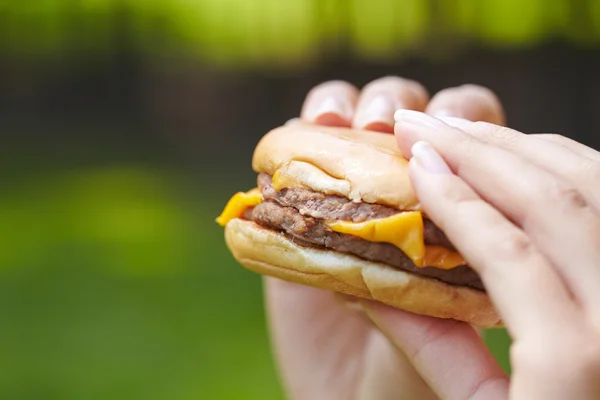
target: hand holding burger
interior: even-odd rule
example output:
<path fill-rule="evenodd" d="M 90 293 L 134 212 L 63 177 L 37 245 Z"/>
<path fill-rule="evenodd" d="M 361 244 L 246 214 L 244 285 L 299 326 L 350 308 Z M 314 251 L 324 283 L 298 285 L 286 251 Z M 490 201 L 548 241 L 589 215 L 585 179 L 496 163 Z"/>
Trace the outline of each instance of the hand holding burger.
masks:
<path fill-rule="evenodd" d="M 593 150 L 558 136 L 527 136 L 492 124 L 472 123 L 467 119 L 502 123 L 502 111 L 495 97 L 485 89 L 469 86 L 439 92 L 428 105 L 426 91 L 415 82 L 387 77 L 369 84 L 360 94 L 350 85 L 335 81 L 319 86 L 309 94 L 299 123 L 270 132 L 256 149 L 253 165 L 259 174 L 258 190 L 234 198 L 221 217 L 234 255 L 243 265 L 261 273 L 320 288 L 321 290 L 266 277 L 266 290 L 274 343 L 286 389 L 291 398 L 402 398 L 407 399 L 508 398 L 508 380 L 469 324 L 492 326 L 504 321 L 514 339 L 512 398 L 598 398 L 598 311 L 594 309 L 594 293 L 600 293 L 598 191 L 591 188 L 599 157 Z M 360 298 L 362 313 L 346 306 L 324 288 Z M 397 112 L 396 139 L 364 130 L 390 132 L 395 109 L 413 109 L 444 117 L 438 120 L 418 111 Z M 314 124 L 359 129 L 322 128 Z"/>

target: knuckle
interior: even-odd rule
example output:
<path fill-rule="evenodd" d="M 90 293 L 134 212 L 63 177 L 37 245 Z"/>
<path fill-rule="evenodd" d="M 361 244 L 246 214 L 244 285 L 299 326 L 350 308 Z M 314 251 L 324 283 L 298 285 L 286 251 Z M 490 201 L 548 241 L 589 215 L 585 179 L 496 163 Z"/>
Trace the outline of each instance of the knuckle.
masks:
<path fill-rule="evenodd" d="M 479 133 L 478 136 L 483 140 L 489 143 L 497 146 L 510 148 L 515 146 L 522 136 L 521 134 L 509 128 L 499 126 L 486 122 L 478 121 L 473 124 L 473 130 Z"/>
<path fill-rule="evenodd" d="M 532 254 L 536 251 L 530 238 L 526 234 L 519 230 L 513 230 L 500 240 L 498 240 L 498 249 L 501 255 L 502 253 L 509 258 L 517 260 L 530 259 Z"/>
<path fill-rule="evenodd" d="M 547 200 L 551 201 L 560 206 L 570 209 L 583 209 L 588 207 L 586 199 L 578 189 L 561 181 L 555 181 L 548 186 L 547 192 L 548 196 Z"/>

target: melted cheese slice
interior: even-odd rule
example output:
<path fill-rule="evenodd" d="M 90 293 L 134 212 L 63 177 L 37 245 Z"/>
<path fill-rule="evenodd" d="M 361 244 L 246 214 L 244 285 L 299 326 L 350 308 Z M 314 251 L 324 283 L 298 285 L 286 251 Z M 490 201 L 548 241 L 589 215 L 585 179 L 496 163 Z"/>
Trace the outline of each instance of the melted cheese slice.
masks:
<path fill-rule="evenodd" d="M 262 195 L 259 189 L 255 188 L 247 192 L 238 192 L 229 200 L 220 216 L 215 220 L 219 225 L 224 226 L 233 219 L 242 217 L 244 213 L 248 208 L 256 206 L 262 202 Z"/>
<path fill-rule="evenodd" d="M 303 185 L 294 179 L 282 174 L 278 170 L 273 174 L 273 178 L 271 181 L 271 185 L 278 193 L 282 189 L 290 188 L 295 187 L 300 187 Z"/>
<path fill-rule="evenodd" d="M 273 175 L 271 184 L 274 189 L 278 192 L 285 188 L 302 187 L 303 185 L 295 179 L 291 177 L 286 174 L 281 172 L 281 169 L 278 169 Z"/>
<path fill-rule="evenodd" d="M 392 244 L 400 249 L 418 266 L 422 266 L 425 250 L 423 231 L 423 222 L 421 212 L 403 212 L 384 218 L 375 219 L 359 223 L 347 221 L 332 221 L 325 223 L 329 228 L 336 232 L 353 235 L 371 242 L 383 242 Z"/>
<path fill-rule="evenodd" d="M 310 188 L 312 190 L 326 194 L 332 194 L 350 198 L 351 187 L 348 181 L 333 177 L 323 170 L 312 164 L 305 162 L 295 160 L 283 165 L 274 172 L 272 179 L 272 185 L 275 190 L 279 191 L 285 188 L 300 187 Z M 352 200 L 361 200 L 359 197 Z"/>
<path fill-rule="evenodd" d="M 444 269 L 449 269 L 465 264 L 465 260 L 457 253 L 440 246 L 424 246 L 423 222 L 421 213 L 417 211 L 409 212 L 401 212 L 389 217 L 371 220 L 360 223 L 355 223 L 348 221 L 330 221 L 325 223 L 329 228 L 336 232 L 353 235 L 372 242 L 383 242 L 393 244 L 401 250 L 419 267 L 428 266 Z M 242 217 L 246 210 L 257 205 L 262 202 L 262 195 L 259 189 L 255 188 L 247 192 L 238 192 L 229 200 L 220 216 L 215 220 L 219 225 L 224 226 L 233 219 Z"/>
<path fill-rule="evenodd" d="M 425 253 L 422 266 L 430 266 L 442 269 L 451 269 L 461 265 L 466 265 L 466 260 L 458 253 L 449 249 L 439 246 L 426 245 Z"/>
<path fill-rule="evenodd" d="M 381 242 L 393 244 L 401 250 L 419 267 L 428 266 L 444 269 L 450 269 L 465 263 L 464 259 L 457 253 L 448 249 L 438 246 L 425 246 L 424 242 L 423 223 L 421 212 L 416 211 L 402 212 L 389 217 L 376 219 L 358 223 L 346 221 L 330 221 L 325 224 L 335 232 L 353 235 L 372 242 Z"/>

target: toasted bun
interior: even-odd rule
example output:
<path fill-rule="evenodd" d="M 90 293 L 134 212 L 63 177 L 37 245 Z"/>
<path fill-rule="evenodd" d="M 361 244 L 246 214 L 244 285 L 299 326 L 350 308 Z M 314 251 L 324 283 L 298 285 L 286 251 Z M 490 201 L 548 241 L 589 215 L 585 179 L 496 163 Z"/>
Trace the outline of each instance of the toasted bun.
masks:
<path fill-rule="evenodd" d="M 260 226 L 253 222 L 234 218 L 226 225 L 225 232 L 226 241 L 234 256 L 243 266 L 255 272 L 302 284 L 378 301 L 410 312 L 442 318 L 449 318 L 467 322 L 480 327 L 494 327 L 502 324 L 487 295 L 483 292 L 465 287 L 451 286 L 437 280 L 418 276 L 383 264 L 366 261 L 354 256 L 329 250 L 323 250 L 299 246 L 282 234 Z"/>
<path fill-rule="evenodd" d="M 295 124 L 276 128 L 263 137 L 255 149 L 253 160 L 253 169 L 258 173 L 278 174 L 289 178 L 309 188 L 328 194 L 337 194 L 353 200 L 385 205 L 402 210 L 418 210 L 420 206 L 412 187 L 408 172 L 408 162 L 400 152 L 393 135 L 334 127 L 330 127 L 302 124 Z"/>

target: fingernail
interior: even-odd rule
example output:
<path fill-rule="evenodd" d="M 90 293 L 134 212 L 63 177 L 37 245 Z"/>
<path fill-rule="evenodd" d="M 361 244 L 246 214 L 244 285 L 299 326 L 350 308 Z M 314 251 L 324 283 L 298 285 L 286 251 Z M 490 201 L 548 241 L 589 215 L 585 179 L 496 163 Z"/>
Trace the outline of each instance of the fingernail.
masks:
<path fill-rule="evenodd" d="M 326 96 L 315 109 L 313 114 L 313 118 L 315 119 L 321 116 L 329 114 L 333 114 L 348 120 L 351 118 L 349 109 L 348 105 L 341 101 L 337 97 L 331 96 Z"/>
<path fill-rule="evenodd" d="M 421 126 L 425 127 L 436 128 L 442 128 L 446 126 L 446 124 L 438 119 L 424 113 L 412 110 L 400 109 L 395 112 L 394 117 L 395 121 L 400 124 L 412 124 Z"/>
<path fill-rule="evenodd" d="M 452 172 L 438 152 L 426 142 L 422 141 L 418 141 L 412 146 L 411 151 L 412 155 L 417 161 L 426 171 L 437 174 L 447 174 Z"/>
<path fill-rule="evenodd" d="M 378 117 L 387 117 L 389 120 L 392 115 L 394 111 L 394 107 L 392 102 L 389 98 L 384 95 L 376 95 L 370 102 L 366 108 L 365 111 L 367 114 Z"/>
<path fill-rule="evenodd" d="M 383 124 L 389 126 L 389 130 L 391 133 L 394 122 L 393 117 L 395 108 L 394 104 L 390 98 L 384 95 L 377 95 L 360 111 L 360 115 L 357 117 L 359 126 L 365 129 L 369 129 L 369 127 L 375 125 L 379 126 Z"/>

